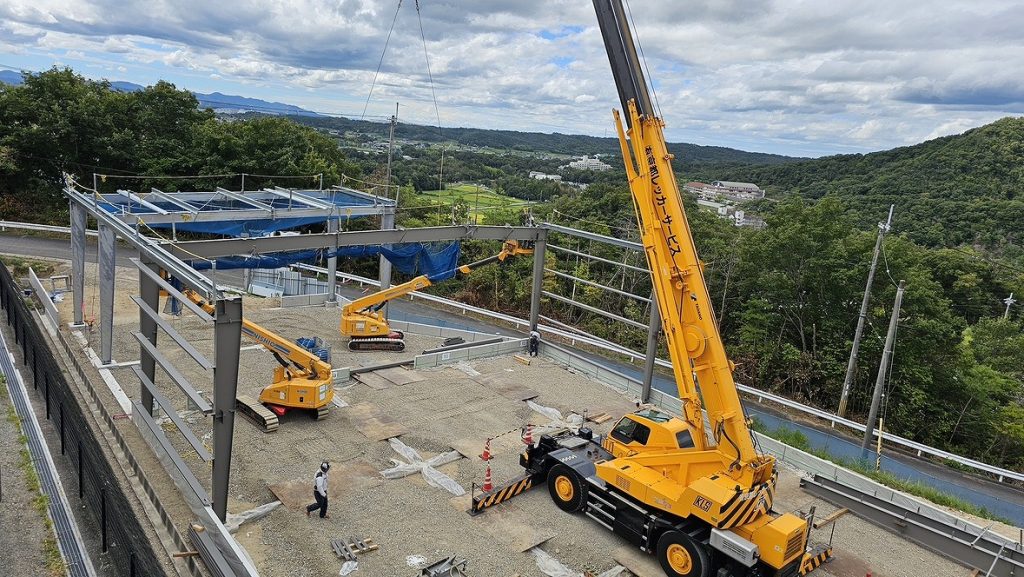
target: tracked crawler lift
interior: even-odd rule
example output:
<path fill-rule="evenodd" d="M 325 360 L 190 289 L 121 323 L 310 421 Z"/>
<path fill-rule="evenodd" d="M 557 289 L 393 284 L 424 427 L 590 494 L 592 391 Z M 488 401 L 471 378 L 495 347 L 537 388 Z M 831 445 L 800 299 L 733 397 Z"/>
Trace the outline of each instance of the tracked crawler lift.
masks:
<path fill-rule="evenodd" d="M 329 363 L 329 352 L 319 338 L 303 339 L 293 342 L 248 320 L 243 320 L 242 333 L 269 351 L 280 364 L 274 371 L 273 382 L 262 389 L 257 400 L 245 395 L 238 395 L 236 399 L 238 409 L 268 432 L 277 431 L 280 417 L 290 410 L 304 410 L 319 421 L 326 417 L 334 395 L 332 367 Z M 214 314 L 214 307 L 192 290 L 184 289 L 183 294 L 209 313 Z"/>
<path fill-rule="evenodd" d="M 349 337 L 349 349 L 355 351 L 371 351 L 378 350 L 399 352 L 405 350 L 404 333 L 390 327 L 385 316 L 380 311 L 391 300 L 428 287 L 455 274 L 467 275 L 481 267 L 496 262 L 502 262 L 511 257 L 533 254 L 533 247 L 527 243 L 510 240 L 504 242 L 502 249 L 498 254 L 476 262 L 433 275 L 421 275 L 405 283 L 354 300 L 343 307 L 341 318 L 340 330 L 343 335 Z"/>

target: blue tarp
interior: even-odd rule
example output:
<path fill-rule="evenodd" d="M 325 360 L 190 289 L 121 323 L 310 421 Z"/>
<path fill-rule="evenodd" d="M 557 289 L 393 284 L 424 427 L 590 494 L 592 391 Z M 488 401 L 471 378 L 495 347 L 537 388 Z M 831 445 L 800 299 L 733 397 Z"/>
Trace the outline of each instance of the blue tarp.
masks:
<path fill-rule="evenodd" d="M 448 244 L 434 243 L 429 244 L 413 243 L 386 245 L 343 247 L 338 249 L 336 256 L 353 258 L 383 255 L 399 271 L 407 275 L 425 274 L 433 281 L 447 280 L 455 275 L 460 255 L 460 242 Z M 329 258 L 335 256 L 334 251 L 318 250 L 305 250 L 254 256 L 230 256 L 216 259 L 216 268 L 220 270 L 246 268 L 279 268 L 298 262 Z M 197 270 L 207 270 L 212 268 L 211 261 L 190 261 L 191 266 Z"/>
<path fill-rule="evenodd" d="M 274 232 L 325 222 L 326 217 L 309 217 L 307 218 L 290 218 L 220 221 L 186 222 L 177 223 L 174 228 L 180 232 L 184 231 L 228 236 L 232 237 L 255 236 L 264 236 Z M 171 229 L 171 223 L 154 223 L 146 226 L 156 229 Z"/>

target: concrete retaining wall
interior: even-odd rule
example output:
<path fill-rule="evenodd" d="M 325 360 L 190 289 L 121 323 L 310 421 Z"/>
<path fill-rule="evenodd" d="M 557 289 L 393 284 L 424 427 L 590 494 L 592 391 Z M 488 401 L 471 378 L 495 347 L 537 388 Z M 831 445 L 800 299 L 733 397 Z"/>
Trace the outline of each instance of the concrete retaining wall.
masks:
<path fill-rule="evenodd" d="M 322 305 L 327 302 L 328 293 L 321 293 L 319 294 L 312 294 L 288 296 L 281 296 L 281 308 L 317 305 Z"/>
<path fill-rule="evenodd" d="M 414 368 L 431 368 L 443 365 L 482 358 L 518 353 L 526 351 L 529 339 L 514 339 L 498 343 L 490 344 L 416 356 L 414 362 Z"/>
<path fill-rule="evenodd" d="M 394 329 L 413 334 L 443 338 L 460 337 L 470 342 L 494 338 L 501 335 L 497 333 L 491 334 L 426 324 L 410 322 L 389 320 L 389 325 Z"/>

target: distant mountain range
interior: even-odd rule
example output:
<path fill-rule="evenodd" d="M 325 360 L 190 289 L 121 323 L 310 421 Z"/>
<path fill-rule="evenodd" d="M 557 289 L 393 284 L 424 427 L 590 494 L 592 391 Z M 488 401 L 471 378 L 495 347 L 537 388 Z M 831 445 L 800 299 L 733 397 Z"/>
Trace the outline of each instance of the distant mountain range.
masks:
<path fill-rule="evenodd" d="M 210 108 L 219 113 L 234 113 L 255 112 L 274 115 L 318 116 L 318 114 L 293 105 L 234 95 L 224 94 L 219 92 L 207 93 L 192 92 L 198 100 L 201 108 Z M 22 76 L 20 72 L 9 70 L 0 70 L 0 83 L 12 85 L 18 85 L 22 83 Z M 124 81 L 111 81 L 110 84 L 113 89 L 126 92 L 140 91 L 146 87 L 135 83 Z"/>

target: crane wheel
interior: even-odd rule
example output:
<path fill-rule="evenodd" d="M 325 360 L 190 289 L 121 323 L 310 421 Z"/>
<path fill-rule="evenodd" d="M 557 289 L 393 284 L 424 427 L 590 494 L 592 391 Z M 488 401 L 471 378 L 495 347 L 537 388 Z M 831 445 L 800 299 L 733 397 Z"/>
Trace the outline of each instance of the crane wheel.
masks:
<path fill-rule="evenodd" d="M 658 560 L 666 574 L 670 577 L 708 577 L 710 573 L 710 557 L 706 548 L 692 539 L 689 535 L 680 531 L 668 531 L 662 535 L 658 542 L 657 551 Z"/>
<path fill-rule="evenodd" d="M 587 488 L 578 474 L 566 465 L 558 464 L 553 467 L 548 474 L 547 481 L 549 492 L 556 505 L 564 511 L 571 512 L 581 511 L 586 502 Z"/>

